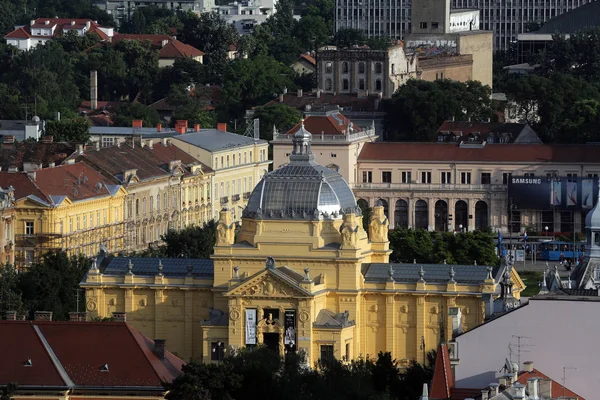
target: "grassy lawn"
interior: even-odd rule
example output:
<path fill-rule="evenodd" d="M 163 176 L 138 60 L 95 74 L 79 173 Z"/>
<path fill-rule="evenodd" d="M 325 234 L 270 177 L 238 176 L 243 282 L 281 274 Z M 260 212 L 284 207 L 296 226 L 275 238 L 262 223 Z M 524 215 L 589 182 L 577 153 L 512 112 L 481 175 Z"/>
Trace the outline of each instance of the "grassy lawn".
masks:
<path fill-rule="evenodd" d="M 524 282 L 526 286 L 527 286 L 525 290 L 521 292 L 521 297 L 530 297 L 535 295 L 539 293 L 540 288 L 538 283 L 542 280 L 542 272 L 528 271 L 522 271 L 518 273 Z"/>

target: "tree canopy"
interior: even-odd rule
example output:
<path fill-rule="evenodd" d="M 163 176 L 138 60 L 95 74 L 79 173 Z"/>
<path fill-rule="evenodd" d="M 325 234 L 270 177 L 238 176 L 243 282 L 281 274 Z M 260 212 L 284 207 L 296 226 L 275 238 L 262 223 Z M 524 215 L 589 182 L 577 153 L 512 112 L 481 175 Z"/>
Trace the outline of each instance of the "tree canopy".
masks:
<path fill-rule="evenodd" d="M 84 118 L 75 118 L 71 119 L 53 120 L 47 121 L 46 128 L 46 135 L 52 135 L 56 141 L 71 141 L 79 143 L 86 143 L 90 137 L 90 131 L 89 133 L 90 123 Z"/>
<path fill-rule="evenodd" d="M 384 101 L 383 105 L 385 113 L 384 126 L 388 140 L 419 141 L 430 141 L 434 138 L 438 128 L 444 121 L 453 117 L 459 120 L 486 120 L 491 117 L 491 89 L 476 81 L 462 82 L 447 80 L 438 80 L 431 82 L 411 79 L 404 85 L 399 88 L 392 98 Z"/>
<path fill-rule="evenodd" d="M 180 230 L 168 230 L 166 234 L 161 236 L 161 240 L 165 243 L 156 250 L 146 252 L 145 256 L 180 258 L 194 258 L 207 259 L 211 257 L 216 240 L 216 222 L 213 220 L 201 226 L 189 226 Z"/>

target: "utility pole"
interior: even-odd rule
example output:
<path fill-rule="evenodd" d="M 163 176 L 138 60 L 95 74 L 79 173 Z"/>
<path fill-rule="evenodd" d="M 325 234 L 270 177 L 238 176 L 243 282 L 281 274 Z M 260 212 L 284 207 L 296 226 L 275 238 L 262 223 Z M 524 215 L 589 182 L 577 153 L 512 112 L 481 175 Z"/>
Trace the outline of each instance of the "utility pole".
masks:
<path fill-rule="evenodd" d="M 78 314 L 79 312 L 80 296 L 80 292 L 84 291 L 83 290 L 78 288 L 79 289 L 75 289 L 76 293 L 76 310 Z"/>
<path fill-rule="evenodd" d="M 577 370 L 577 368 L 573 367 L 563 367 L 563 376 L 562 380 L 563 392 L 562 397 L 565 398 L 566 379 L 566 371 L 569 370 Z"/>

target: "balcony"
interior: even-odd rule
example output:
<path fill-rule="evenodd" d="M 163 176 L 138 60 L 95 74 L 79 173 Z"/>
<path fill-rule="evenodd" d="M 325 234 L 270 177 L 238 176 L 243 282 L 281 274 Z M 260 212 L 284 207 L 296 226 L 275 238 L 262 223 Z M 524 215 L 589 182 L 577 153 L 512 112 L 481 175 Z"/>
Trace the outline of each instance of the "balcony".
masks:
<path fill-rule="evenodd" d="M 251 192 L 245 192 L 243 195 L 243 199 L 246 200 L 248 200 L 250 198 L 251 194 Z"/>
<path fill-rule="evenodd" d="M 239 194 L 235 194 L 233 195 L 232 196 L 232 202 L 236 202 L 240 200 L 240 196 Z"/>
<path fill-rule="evenodd" d="M 229 199 L 226 195 L 225 197 L 221 197 L 220 200 L 220 204 L 223 205 L 229 203 Z"/>
<path fill-rule="evenodd" d="M 410 191 L 450 191 L 454 192 L 483 191 L 504 192 L 506 189 L 506 185 L 496 184 L 433 184 L 411 183 L 365 183 L 364 182 L 354 184 L 354 190 L 387 190 Z"/>

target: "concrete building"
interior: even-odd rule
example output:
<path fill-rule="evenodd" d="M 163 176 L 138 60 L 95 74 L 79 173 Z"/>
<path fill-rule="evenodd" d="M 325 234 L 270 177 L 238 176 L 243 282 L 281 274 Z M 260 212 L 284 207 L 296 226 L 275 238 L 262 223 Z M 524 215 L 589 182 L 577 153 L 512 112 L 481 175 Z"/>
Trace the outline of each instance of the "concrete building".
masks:
<path fill-rule="evenodd" d="M 293 62 L 290 66 L 297 74 L 301 75 L 315 73 L 316 71 L 316 62 L 315 58 L 311 55 L 307 54 L 302 54 L 297 60 Z"/>
<path fill-rule="evenodd" d="M 181 11 L 185 12 L 190 11 L 197 13 L 206 12 L 211 10 L 215 4 L 214 0 L 180 0 L 176 1 L 166 0 L 137 0 L 133 1 L 127 0 L 94 0 L 94 5 L 112 15 L 118 27 L 130 20 L 135 10 L 142 7 L 151 6 L 155 6 L 169 9 L 174 12 Z"/>
<path fill-rule="evenodd" d="M 217 13 L 223 19 L 227 22 L 233 24 L 240 34 L 248 34 L 252 32 L 255 26 L 264 23 L 269 16 L 273 15 L 276 11 L 277 0 L 244 0 L 242 1 L 235 1 L 225 5 L 218 5 L 213 7 L 212 11 Z"/>
<path fill-rule="evenodd" d="M 525 201 L 536 197 L 534 192 L 522 198 L 510 197 L 507 187 L 513 177 L 537 177 L 536 182 L 541 186 L 560 176 L 567 182 L 579 178 L 594 179 L 600 172 L 600 159 L 596 154 L 596 147 L 589 145 L 498 144 L 480 143 L 368 143 L 364 144 L 357 163 L 359 181 L 353 187 L 354 192 L 363 206 L 373 206 L 378 201 L 382 203 L 390 220 L 390 226 L 413 227 L 440 231 L 465 229 L 470 230 L 489 228 L 506 232 L 520 233 L 527 225 L 541 232 L 548 226 L 551 232 L 581 232 L 587 211 L 575 210 L 551 205 L 550 197 L 540 192 L 536 196 L 543 196 L 544 208 L 529 208 Z M 510 203 L 514 204 L 512 212 L 508 212 Z"/>
<path fill-rule="evenodd" d="M 451 7 L 456 10 L 457 18 L 465 17 L 461 9 L 479 10 L 479 15 L 472 26 L 484 30 L 493 32 L 493 50 L 507 50 L 511 44 L 517 40 L 518 35 L 524 32 L 530 23 L 544 23 L 555 17 L 594 1 L 588 0 L 569 0 L 562 2 L 554 2 L 550 0 L 543 0 L 538 2 L 528 1 L 519 1 L 508 4 L 501 2 L 491 2 L 483 0 L 451 0 Z M 396 2 L 389 0 L 378 2 L 358 2 L 350 0 L 336 0 L 335 17 L 335 31 L 346 28 L 359 29 L 369 36 L 385 36 L 394 39 L 402 39 L 416 24 L 412 9 L 424 5 L 432 10 L 447 1 L 437 2 L 430 0 L 403 0 Z M 432 20 L 440 25 L 447 20 Z"/>
<path fill-rule="evenodd" d="M 312 148 L 314 156 L 316 162 L 341 174 L 345 181 L 352 187 L 357 183 L 357 159 L 356 155 L 360 153 L 364 144 L 368 142 L 376 141 L 378 137 L 373 126 L 365 128 L 355 124 L 338 110 L 315 112 L 308 113 L 304 120 L 285 133 L 274 132 L 272 144 L 273 148 L 273 170 L 288 164 L 291 151 L 291 144 L 295 135 L 303 126 L 310 132 L 314 132 L 312 139 Z"/>
<path fill-rule="evenodd" d="M 74 33 L 79 36 L 90 34 L 95 34 L 102 40 L 108 40 L 114 35 L 114 29 L 111 27 L 103 27 L 97 24 L 97 22 L 87 19 L 49 18 L 39 18 L 30 21 L 30 25 L 19 26 L 13 31 L 4 36 L 7 44 L 15 47 L 21 50 L 29 50 L 50 40 L 68 33 Z"/>
<path fill-rule="evenodd" d="M 7 264 L 14 265 L 15 261 L 15 228 L 16 220 L 15 205 L 14 188 L 10 187 L 4 188 L 0 187 L 0 264 Z"/>
<path fill-rule="evenodd" d="M 108 147 L 87 148 L 82 154 L 75 154 L 72 158 L 90 165 L 118 185 L 122 185 L 128 191 L 125 200 L 125 221 L 126 236 L 123 251 L 127 252 L 147 250 L 149 245 L 157 245 L 161 243 L 160 237 L 170 229 L 180 229 L 193 225 L 201 226 L 213 218 L 211 197 L 212 179 L 214 171 L 168 141 L 155 141 L 151 140 L 131 141 L 125 144 Z"/>
<path fill-rule="evenodd" d="M 10 393 L 10 398 L 15 400 L 36 399 L 52 399 L 75 400 L 85 398 L 98 398 L 114 400 L 164 400 L 167 391 L 162 384 L 175 380 L 181 373 L 184 362 L 165 349 L 163 341 L 150 339 L 131 326 L 121 322 L 85 322 L 85 313 L 70 313 L 74 321 L 52 322 L 52 312 L 35 312 L 36 321 L 17 321 L 15 312 L 7 311 L 7 320 L 0 321 L 0 350 L 3 355 L 3 370 L 0 376 L 0 386 L 5 387 L 9 384 L 18 382 L 15 391 Z"/>
<path fill-rule="evenodd" d="M 116 185 L 88 165 L 70 160 L 67 164 L 59 166 L 44 166 L 30 162 L 22 172 L 0 172 L 0 187 L 13 186 L 15 193 L 15 263 L 17 267 L 28 267 L 32 262 L 37 262 L 46 251 L 56 249 L 63 249 L 70 255 L 82 254 L 88 256 L 96 253 L 100 245 L 105 246 L 110 253 L 117 252 L 124 248 L 125 233 L 124 224 L 124 199 L 127 191 L 120 185 Z"/>
<path fill-rule="evenodd" d="M 417 64 L 416 57 L 405 54 L 403 46 L 399 43 L 386 50 L 373 50 L 365 48 L 338 49 L 334 46 L 324 47 L 318 50 L 316 56 L 318 89 L 326 93 L 381 93 L 383 98 L 390 98 L 395 91 L 409 79 L 417 77 Z"/>
<path fill-rule="evenodd" d="M 127 258 L 98 259 L 80 284 L 86 291 L 87 310 L 99 317 L 126 312 L 128 321 L 147 335 L 163 335 L 167 340 L 167 347 L 180 356 L 208 361 L 220 361 L 225 351 L 261 344 L 280 352 L 301 351 L 306 353 L 309 366 L 321 358 L 331 357 L 346 360 L 372 356 L 381 351 L 390 351 L 402 367 L 414 360 L 423 362 L 427 352 L 452 335 L 454 325 L 465 331 L 482 324 L 489 309 L 484 305 L 498 297 L 498 280 L 508 272 L 517 298 L 524 286 L 515 270 L 474 265 L 449 265 L 389 264 L 388 222 L 381 206 L 374 207 L 368 226 L 369 235 L 362 227 L 362 216 L 352 192 L 340 174 L 315 162 L 310 133 L 302 127 L 295 135 L 289 164 L 266 175 L 255 188 L 244 211 L 241 230 L 236 233 L 232 212 L 224 208 L 220 213 L 214 254 L 210 260 Z"/>
<path fill-rule="evenodd" d="M 178 135 L 171 138 L 172 144 L 178 147 L 214 171 L 213 186 L 211 197 L 213 214 L 213 218 L 219 219 L 218 211 L 224 207 L 230 207 L 235 222 L 240 221 L 243 209 L 247 206 L 251 193 L 257 183 L 267 172 L 271 163 L 268 157 L 268 145 L 267 141 L 226 132 L 226 124 L 218 123 L 219 129 L 202 129 L 198 131 Z"/>

